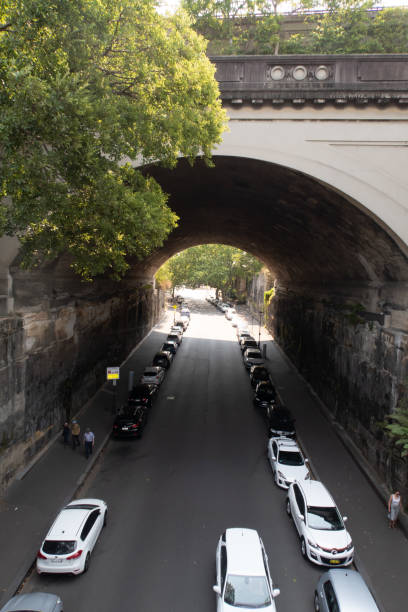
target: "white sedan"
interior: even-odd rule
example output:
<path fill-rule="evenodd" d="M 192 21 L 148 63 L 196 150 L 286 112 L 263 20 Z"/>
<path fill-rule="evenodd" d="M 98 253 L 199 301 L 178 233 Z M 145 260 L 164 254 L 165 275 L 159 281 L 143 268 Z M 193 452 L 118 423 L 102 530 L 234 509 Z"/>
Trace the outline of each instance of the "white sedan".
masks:
<path fill-rule="evenodd" d="M 287 489 L 293 482 L 310 478 L 308 466 L 307 467 L 308 460 L 304 458 L 299 447 L 295 441 L 289 438 L 283 437 L 271 438 L 268 443 L 267 454 L 274 476 L 275 482 L 279 487 Z"/>
<path fill-rule="evenodd" d="M 305 480 L 293 483 L 289 487 L 286 505 L 288 515 L 292 517 L 295 526 L 300 538 L 302 555 L 318 565 L 331 566 L 348 566 L 353 562 L 354 548 L 351 537 L 344 524 L 348 517 L 342 518 L 334 501 L 324 485 L 320 482 L 312 480 Z"/>
<path fill-rule="evenodd" d="M 108 510 L 105 501 L 98 499 L 79 499 L 73 501 L 62 509 L 56 518 L 38 552 L 36 565 L 38 573 L 67 573 L 76 575 L 88 571 L 92 552 L 102 529 L 106 523 Z"/>
<path fill-rule="evenodd" d="M 149 366 L 145 368 L 145 369 L 140 379 L 140 384 L 152 384 L 159 385 L 162 383 L 165 376 L 165 368 L 158 366 Z"/>

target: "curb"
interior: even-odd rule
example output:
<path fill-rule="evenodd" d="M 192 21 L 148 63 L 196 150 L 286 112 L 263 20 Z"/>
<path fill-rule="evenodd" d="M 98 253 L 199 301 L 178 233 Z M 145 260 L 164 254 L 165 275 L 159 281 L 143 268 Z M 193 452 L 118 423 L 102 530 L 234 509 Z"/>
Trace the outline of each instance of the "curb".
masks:
<path fill-rule="evenodd" d="M 88 461 L 84 471 L 81 473 L 76 482 L 64 499 L 61 508 L 68 504 L 73 499 L 80 488 L 95 465 L 101 454 L 107 445 L 111 436 L 110 430 L 94 452 L 90 461 Z M 35 566 L 35 551 L 31 561 L 24 562 L 22 565 L 8 589 L 0 593 L 0 606 L 6 604 L 17 592 L 25 577 Z M 61 437 L 61 432 L 57 432 L 49 441 L 39 453 L 33 458 L 31 462 L 16 475 L 16 480 L 22 480 L 46 453 L 50 448 Z M 157 326 L 161 325 L 167 313 L 165 309 L 159 320 L 131 351 L 121 365 L 125 364 L 134 353 L 154 330 Z M 102 392 L 106 384 L 105 382 L 96 392 L 79 410 L 73 417 L 81 415 L 95 398 L 98 393 Z M 42 539 L 36 546 L 36 551 L 41 543 Z"/>
<path fill-rule="evenodd" d="M 16 474 L 15 479 L 21 481 L 31 470 L 46 453 L 49 449 L 61 436 L 61 431 L 58 431 L 24 468 Z M 157 326 L 159 326 L 163 321 L 168 311 L 164 309 L 164 312 L 158 321 L 130 352 L 124 361 L 120 365 L 121 368 L 132 356 L 135 352 L 149 336 Z M 97 390 L 94 394 L 71 418 L 78 418 L 94 400 L 96 396 L 99 392 L 103 392 L 106 385 L 106 380 Z"/>
<path fill-rule="evenodd" d="M 109 432 L 105 437 L 93 455 L 91 460 L 87 465 L 85 469 L 78 479 L 71 491 L 64 499 L 61 508 L 67 505 L 70 501 L 74 499 L 76 493 L 81 486 L 99 458 L 100 455 L 107 445 L 110 438 L 111 432 Z M 35 565 L 35 554 L 34 556 L 34 560 L 24 563 L 21 568 L 17 573 L 15 579 L 6 591 L 3 591 L 1 599 L 4 597 L 4 604 L 16 594 L 25 577 Z M 46 447 L 50 446 L 53 441 L 51 441 Z M 40 546 L 42 539 L 36 548 Z M 29 469 L 33 467 L 32 465 Z"/>
<path fill-rule="evenodd" d="M 300 374 L 291 360 L 283 351 L 281 347 L 274 340 L 273 342 L 286 362 L 297 375 L 304 383 L 313 397 L 315 398 L 322 414 L 332 427 L 336 435 L 357 466 L 365 477 L 376 494 L 384 503 L 385 508 L 387 507 L 389 495 L 388 489 L 385 483 L 379 479 L 377 475 L 372 469 L 367 460 L 362 454 L 356 445 L 346 432 L 342 426 L 338 423 L 307 380 Z M 405 536 L 408 538 L 408 516 L 404 511 L 400 511 L 398 518 L 399 525 Z"/>

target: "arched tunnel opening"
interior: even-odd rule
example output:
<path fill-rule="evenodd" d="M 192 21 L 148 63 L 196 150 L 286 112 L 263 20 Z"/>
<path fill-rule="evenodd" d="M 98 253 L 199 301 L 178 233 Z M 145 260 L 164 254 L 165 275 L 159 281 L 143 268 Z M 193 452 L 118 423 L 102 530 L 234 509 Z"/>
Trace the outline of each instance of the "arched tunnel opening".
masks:
<path fill-rule="evenodd" d="M 275 339 L 358 447 L 384 477 L 402 483 L 405 477 L 399 460 L 393 461 L 390 475 L 389 446 L 379 423 L 396 407 L 407 372 L 406 331 L 408 259 L 395 238 L 381 222 L 359 204 L 330 186 L 293 169 L 253 159 L 215 156 L 213 168 L 198 162 L 193 168 L 183 159 L 174 171 L 151 166 L 147 169 L 170 195 L 169 204 L 180 218 L 179 225 L 161 249 L 143 263 L 144 273 L 151 274 L 173 254 L 193 245 L 214 242 L 236 246 L 256 256 L 266 265 L 275 281 L 275 296 L 267 306 L 267 324 Z"/>
<path fill-rule="evenodd" d="M 143 261 L 132 261 L 128 275 L 120 284 L 101 278 L 90 285 L 82 284 L 70 273 L 64 257 L 34 273 L 22 272 L 16 264 L 12 269 L 15 304 L 23 320 L 15 320 L 13 329 L 8 330 L 14 371 L 3 404 L 6 408 L 4 447 L 18 439 L 19 457 L 29 458 L 37 448 L 32 443 L 38 431 L 51 435 L 62 416 L 73 414 L 104 381 L 105 366 L 119 364 L 156 321 L 163 307 L 163 299 L 153 288 L 152 279 L 159 267 L 174 254 L 194 245 L 220 243 L 237 247 L 259 258 L 269 270 L 275 281 L 275 295 L 267 306 L 267 324 L 276 341 L 317 393 L 319 397 L 378 471 L 389 478 L 390 449 L 378 424 L 395 406 L 407 373 L 407 299 L 408 259 L 398 242 L 377 218 L 344 194 L 306 174 L 280 165 L 248 158 L 215 156 L 213 168 L 198 160 L 193 166 L 181 159 L 174 170 L 151 165 L 143 170 L 154 177 L 169 195 L 169 205 L 179 216 L 179 225 L 162 247 Z M 399 483 L 404 476 L 401 462 L 395 461 L 391 477 Z M 12 471 L 5 461 L 1 480 L 8 480 Z M 4 376 L 11 376 L 6 367 Z"/>

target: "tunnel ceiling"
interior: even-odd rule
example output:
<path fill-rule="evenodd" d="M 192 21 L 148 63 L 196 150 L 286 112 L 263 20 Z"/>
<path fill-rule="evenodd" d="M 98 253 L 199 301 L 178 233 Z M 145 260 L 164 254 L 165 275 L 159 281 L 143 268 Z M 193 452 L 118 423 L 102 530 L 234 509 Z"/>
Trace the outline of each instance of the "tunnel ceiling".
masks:
<path fill-rule="evenodd" d="M 250 159 L 215 156 L 215 167 L 209 168 L 201 161 L 192 167 L 183 159 L 174 170 L 152 166 L 144 170 L 155 177 L 165 191 L 170 194 L 169 205 L 180 217 L 179 226 L 169 237 L 164 246 L 145 261 L 142 266 L 145 273 L 155 272 L 160 265 L 175 253 L 197 244 L 220 242 L 236 246 L 260 258 L 281 281 L 302 282 L 398 281 L 408 279 L 408 261 L 391 237 L 370 217 L 333 189 L 302 173 L 277 165 Z"/>

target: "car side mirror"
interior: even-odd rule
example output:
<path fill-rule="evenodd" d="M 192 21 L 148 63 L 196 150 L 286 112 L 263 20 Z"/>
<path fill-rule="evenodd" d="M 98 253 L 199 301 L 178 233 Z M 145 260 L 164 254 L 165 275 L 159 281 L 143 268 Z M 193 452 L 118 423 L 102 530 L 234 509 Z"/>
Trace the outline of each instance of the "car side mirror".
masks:
<path fill-rule="evenodd" d="M 304 515 L 300 513 L 298 513 L 297 516 L 299 519 L 300 520 L 304 521 Z"/>
<path fill-rule="evenodd" d="M 221 589 L 219 585 L 214 585 L 213 588 L 213 590 L 216 594 L 221 595 Z"/>
<path fill-rule="evenodd" d="M 347 516 L 344 516 L 343 519 L 344 522 L 347 522 L 348 518 Z"/>
<path fill-rule="evenodd" d="M 309 459 L 307 458 L 305 458 L 305 463 L 309 463 Z"/>
<path fill-rule="evenodd" d="M 275 598 L 280 595 L 280 589 L 278 588 L 274 588 L 272 591 L 272 597 Z"/>

